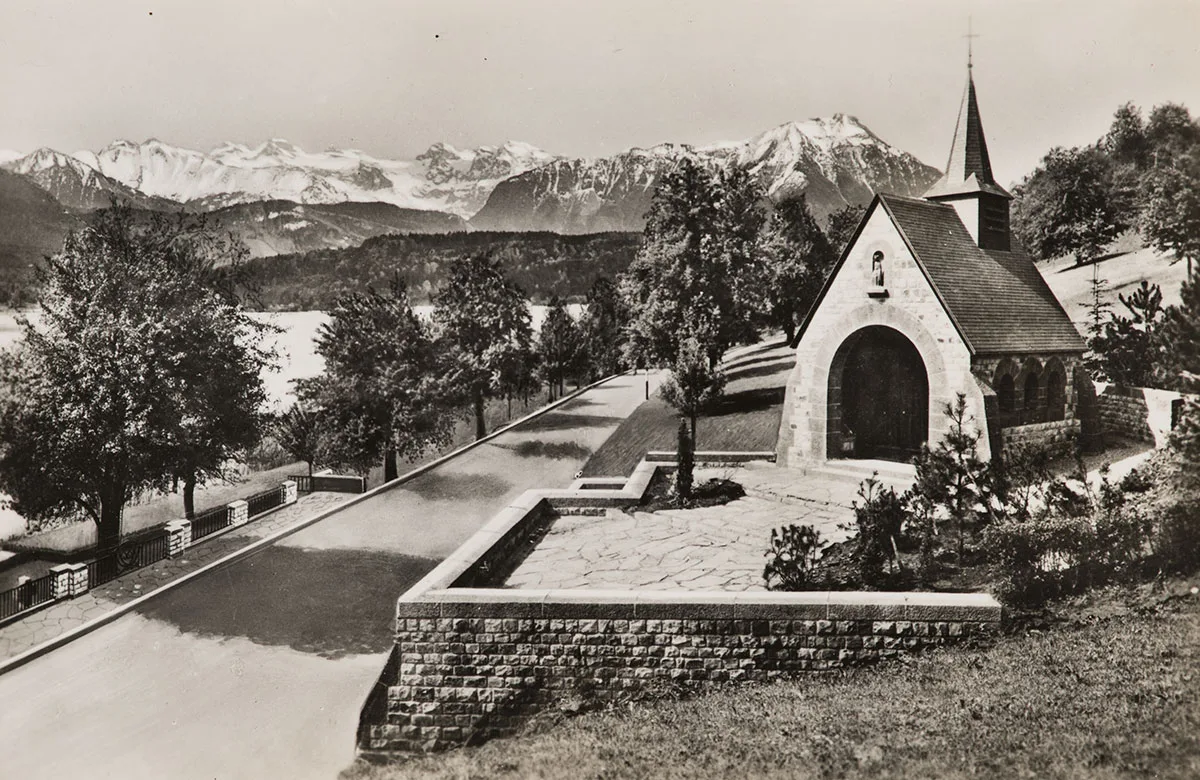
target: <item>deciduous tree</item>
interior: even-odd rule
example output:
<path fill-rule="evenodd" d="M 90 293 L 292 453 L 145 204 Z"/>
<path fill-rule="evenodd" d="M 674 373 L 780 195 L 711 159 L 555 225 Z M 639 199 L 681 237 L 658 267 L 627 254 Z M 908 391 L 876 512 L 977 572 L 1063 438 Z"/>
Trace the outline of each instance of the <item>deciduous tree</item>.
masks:
<path fill-rule="evenodd" d="M 767 302 L 770 326 L 783 330 L 789 344 L 793 342 L 797 326 L 814 302 L 836 259 L 832 247 L 809 210 L 804 195 L 778 202 L 764 229 L 760 241 L 764 267 L 767 273 L 762 285 Z"/>
<path fill-rule="evenodd" d="M 125 207 L 100 212 L 88 225 L 70 234 L 60 251 L 39 268 L 40 316 L 36 324 L 24 319 L 18 353 L 6 360 L 6 388 L 0 413 L 0 487 L 12 497 L 15 510 L 34 523 L 52 519 L 88 517 L 97 523 L 99 547 L 109 549 L 120 543 L 123 507 L 141 492 L 167 489 L 172 478 L 190 471 L 196 481 L 221 473 L 229 460 L 254 443 L 265 421 L 261 410 L 265 395 L 259 372 L 272 356 L 259 345 L 266 328 L 242 309 L 237 269 L 241 256 L 237 248 L 193 218 L 139 217 Z"/>
<path fill-rule="evenodd" d="M 363 473 L 382 458 L 385 483 L 398 477 L 398 459 L 410 459 L 449 440 L 455 412 L 455 399 L 445 383 L 445 371 L 426 326 L 412 310 L 403 282 L 395 278 L 386 294 L 371 288 L 365 293 L 351 293 L 339 299 L 330 313 L 330 319 L 317 330 L 316 353 L 326 361 L 323 374 L 297 382 L 300 399 L 318 409 L 326 425 L 326 443 L 330 457 Z"/>
<path fill-rule="evenodd" d="M 1134 204 L 1126 202 L 1114 183 L 1112 166 L 1107 156 L 1097 147 L 1065 149 L 1057 146 L 1045 156 L 1039 166 L 1016 188 L 1013 215 L 1013 227 L 1019 238 L 1039 258 L 1052 258 L 1074 253 L 1077 266 L 1097 260 L 1106 245 L 1132 226 L 1135 217 Z"/>
<path fill-rule="evenodd" d="M 481 438 L 487 434 L 484 413 L 487 399 L 503 391 L 502 367 L 520 364 L 513 357 L 531 352 L 532 334 L 528 301 L 522 290 L 506 277 L 498 261 L 486 256 L 481 255 L 454 261 L 450 266 L 446 286 L 435 298 L 434 320 L 440 345 L 454 366 L 453 381 L 472 405 L 476 423 L 476 437 Z"/>

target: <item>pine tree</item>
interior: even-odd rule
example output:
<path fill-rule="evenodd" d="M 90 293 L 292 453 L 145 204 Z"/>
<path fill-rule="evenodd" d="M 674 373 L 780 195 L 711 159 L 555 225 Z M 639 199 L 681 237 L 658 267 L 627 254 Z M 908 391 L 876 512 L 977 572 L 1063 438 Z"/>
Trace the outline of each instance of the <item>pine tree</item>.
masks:
<path fill-rule="evenodd" d="M 693 445 L 697 442 L 697 417 L 723 395 L 726 380 L 723 372 L 711 363 L 705 350 L 698 340 L 690 337 L 683 340 L 678 357 L 671 367 L 671 374 L 659 390 L 665 401 L 690 420 Z"/>

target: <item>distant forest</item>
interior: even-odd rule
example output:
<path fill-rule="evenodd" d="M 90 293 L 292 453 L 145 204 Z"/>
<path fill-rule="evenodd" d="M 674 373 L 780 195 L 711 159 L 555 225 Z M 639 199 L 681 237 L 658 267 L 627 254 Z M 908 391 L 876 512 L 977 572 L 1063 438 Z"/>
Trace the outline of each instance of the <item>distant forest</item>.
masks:
<path fill-rule="evenodd" d="M 413 303 L 427 303 L 441 285 L 448 263 L 461 256 L 486 253 L 500 261 L 507 275 L 516 282 L 535 303 L 545 303 L 553 295 L 580 302 L 596 278 L 602 276 L 615 280 L 631 263 L 641 242 L 641 234 L 616 232 L 580 235 L 562 235 L 546 232 L 498 232 L 482 231 L 444 234 L 387 235 L 370 239 L 358 247 L 322 250 L 260 258 L 249 264 L 261 288 L 261 305 L 270 310 L 328 310 L 340 295 L 372 286 L 383 290 L 397 273 L 406 281 Z"/>

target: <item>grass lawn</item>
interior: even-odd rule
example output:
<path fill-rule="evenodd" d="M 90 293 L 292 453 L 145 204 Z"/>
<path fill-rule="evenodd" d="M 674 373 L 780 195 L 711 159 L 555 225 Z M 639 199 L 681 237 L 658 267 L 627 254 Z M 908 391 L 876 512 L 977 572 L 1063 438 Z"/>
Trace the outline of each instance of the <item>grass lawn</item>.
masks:
<path fill-rule="evenodd" d="M 649 703 L 568 719 L 558 713 L 532 726 L 528 735 L 382 767 L 355 766 L 345 776 L 374 780 L 437 777 L 469 778 L 762 777 L 928 778 L 937 777 L 1193 778 L 1200 776 L 1200 631 L 1200 597 L 1189 592 L 1196 579 L 1172 582 L 1169 597 L 1107 597 L 1107 619 L 1098 619 L 1097 604 L 1076 612 L 1070 626 L 1001 637 L 991 648 L 954 648 L 930 652 L 895 663 L 845 672 L 837 676 L 722 689 L 683 701 Z"/>
<path fill-rule="evenodd" d="M 778 340 L 736 352 L 725 366 L 729 378 L 724 397 L 715 410 L 697 419 L 697 448 L 704 450 L 775 451 L 787 379 L 794 365 L 795 353 Z M 583 477 L 629 476 L 648 450 L 674 451 L 677 445 L 678 413 L 656 396 L 640 405 L 592 456 L 583 468 Z"/>

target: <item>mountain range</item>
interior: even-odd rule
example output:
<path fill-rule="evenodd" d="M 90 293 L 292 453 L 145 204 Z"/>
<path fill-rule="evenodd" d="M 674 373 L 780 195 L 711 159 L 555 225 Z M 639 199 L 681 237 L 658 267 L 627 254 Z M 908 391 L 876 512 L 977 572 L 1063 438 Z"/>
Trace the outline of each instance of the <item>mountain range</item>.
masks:
<path fill-rule="evenodd" d="M 464 150 L 438 142 L 411 160 L 385 159 L 352 148 L 310 152 L 279 138 L 253 146 L 227 142 L 205 153 L 151 139 L 140 143 L 119 140 L 96 152 L 65 153 L 44 147 L 28 154 L 0 151 L 0 169 L 42 190 L 51 200 L 37 199 L 8 179 L 0 187 L 0 211 L 35 209 L 26 222 L 40 226 L 29 234 L 0 232 L 6 258 L 32 262 L 87 213 L 119 201 L 146 210 L 209 212 L 217 224 L 241 237 L 256 256 L 355 246 L 372 237 L 392 233 L 440 233 L 466 230 L 513 231 L 543 230 L 567 234 L 641 230 L 655 184 L 683 155 L 742 166 L 755 175 L 773 200 L 804 191 L 818 219 L 845 205 L 865 203 L 876 190 L 917 195 L 938 177 L 938 171 L 880 139 L 855 117 L 839 114 L 829 118 L 787 123 L 746 140 L 699 147 L 676 144 L 631 149 L 606 158 L 560 157 L 519 141 Z M 24 217 L 11 215 L 8 221 L 18 225 Z"/>

